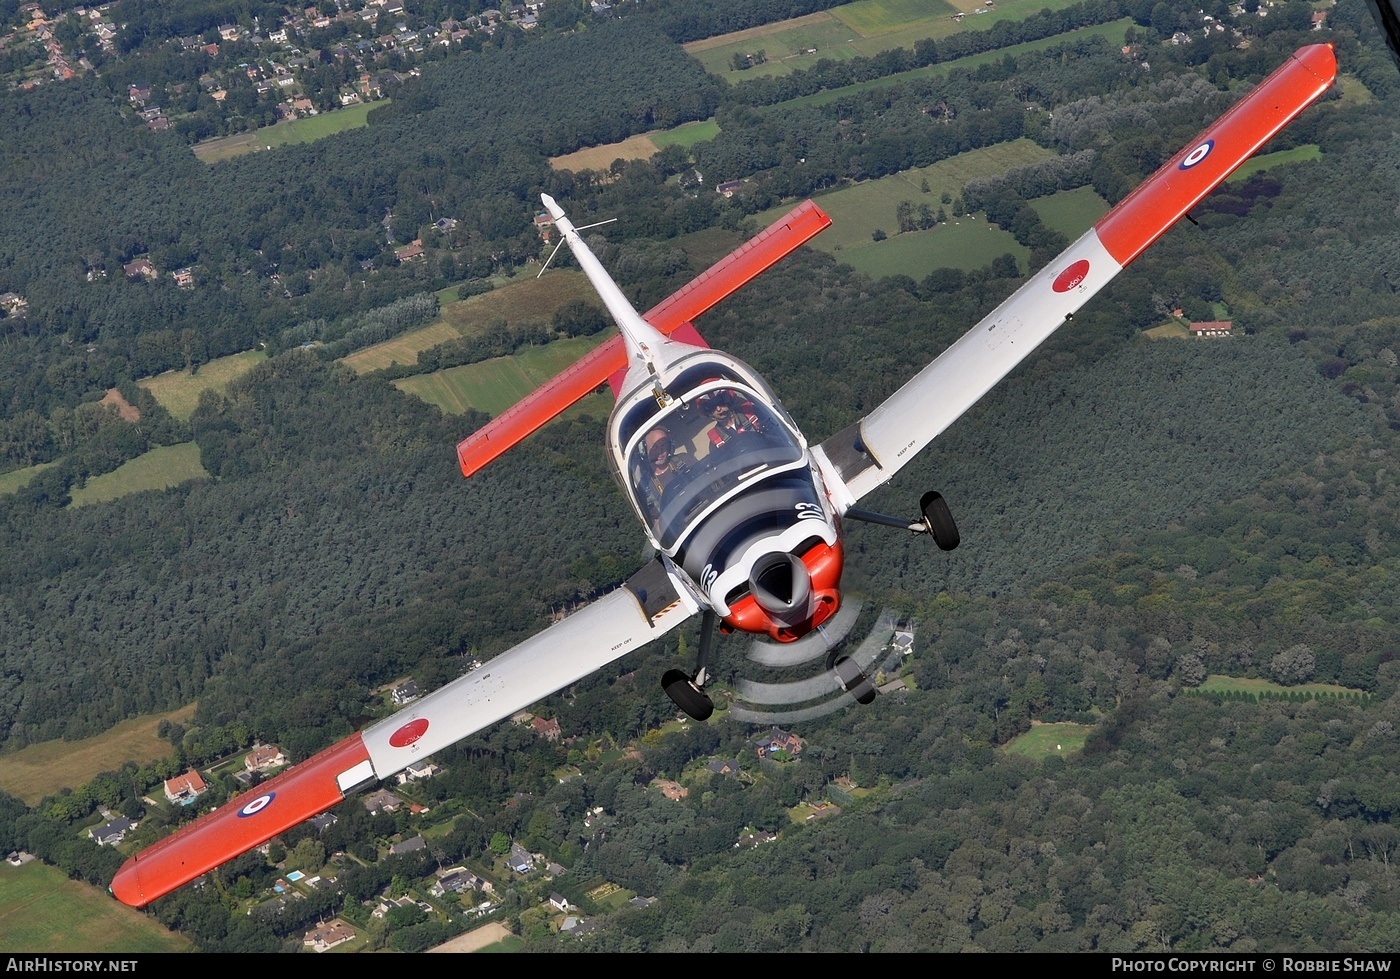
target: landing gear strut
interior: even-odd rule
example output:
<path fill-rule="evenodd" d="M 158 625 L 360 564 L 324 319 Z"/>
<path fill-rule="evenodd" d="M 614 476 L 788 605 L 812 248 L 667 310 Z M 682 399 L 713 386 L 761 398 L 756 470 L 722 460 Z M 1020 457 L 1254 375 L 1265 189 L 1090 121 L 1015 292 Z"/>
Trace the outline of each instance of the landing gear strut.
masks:
<path fill-rule="evenodd" d="M 702 722 L 707 720 L 714 712 L 713 702 L 703 689 L 707 679 L 708 662 L 713 646 L 717 618 L 713 610 L 706 610 L 702 618 L 700 647 L 697 657 L 697 664 L 694 673 L 688 674 L 678 669 L 670 669 L 663 674 L 662 683 L 666 695 L 684 712 L 694 720 Z"/>
<path fill-rule="evenodd" d="M 845 517 L 883 525 L 907 529 L 914 533 L 926 533 L 932 536 L 939 549 L 950 552 L 960 544 L 960 535 L 946 502 L 940 493 L 930 490 L 920 498 L 921 520 L 912 522 L 872 511 L 855 508 L 847 509 Z"/>

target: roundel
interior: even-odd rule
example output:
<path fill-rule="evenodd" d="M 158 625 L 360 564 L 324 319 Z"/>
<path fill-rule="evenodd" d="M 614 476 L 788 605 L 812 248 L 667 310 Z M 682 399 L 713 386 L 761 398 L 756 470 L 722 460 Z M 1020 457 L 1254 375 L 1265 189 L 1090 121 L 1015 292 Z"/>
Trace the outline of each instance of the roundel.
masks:
<path fill-rule="evenodd" d="M 1184 170 L 1190 169 L 1206 158 L 1213 149 L 1214 140 L 1208 139 L 1191 150 L 1183 159 L 1178 168 Z"/>
<path fill-rule="evenodd" d="M 425 718 L 418 718 L 405 724 L 392 733 L 388 739 L 391 746 L 398 748 L 408 747 L 420 739 L 429 727 L 429 721 Z"/>
<path fill-rule="evenodd" d="M 275 797 L 275 793 L 266 793 L 252 800 L 245 804 L 239 809 L 238 814 L 240 818 L 251 816 L 256 814 L 271 804 Z"/>
<path fill-rule="evenodd" d="M 1089 269 L 1089 262 L 1085 259 L 1080 259 L 1069 266 L 1057 275 L 1052 284 L 1053 290 L 1058 293 L 1064 293 L 1078 286 L 1087 276 Z"/>

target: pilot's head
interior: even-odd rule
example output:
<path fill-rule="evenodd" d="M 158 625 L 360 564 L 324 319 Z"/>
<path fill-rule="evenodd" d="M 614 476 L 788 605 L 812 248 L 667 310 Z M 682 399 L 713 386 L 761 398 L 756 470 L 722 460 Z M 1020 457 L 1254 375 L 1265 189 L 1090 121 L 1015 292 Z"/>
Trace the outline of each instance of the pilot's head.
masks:
<path fill-rule="evenodd" d="M 726 391 L 717 391 L 706 395 L 699 399 L 699 406 L 703 413 L 721 424 L 727 422 L 733 413 L 733 397 Z"/>
<path fill-rule="evenodd" d="M 644 451 L 647 459 L 657 470 L 663 467 L 669 462 L 672 446 L 670 437 L 665 429 L 658 427 L 648 432 L 644 438 Z"/>

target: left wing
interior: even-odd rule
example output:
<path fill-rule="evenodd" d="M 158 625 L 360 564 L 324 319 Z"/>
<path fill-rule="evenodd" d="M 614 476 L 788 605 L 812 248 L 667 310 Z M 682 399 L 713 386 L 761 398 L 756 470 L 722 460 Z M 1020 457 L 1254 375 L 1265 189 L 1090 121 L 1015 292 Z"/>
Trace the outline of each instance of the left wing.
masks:
<path fill-rule="evenodd" d="M 698 605 L 661 562 L 654 560 L 612 593 L 427 696 L 242 795 L 127 860 L 113 880 L 110 891 L 127 905 L 143 906 L 342 801 L 348 793 L 393 774 L 567 686 L 681 624 L 698 610 Z"/>
<path fill-rule="evenodd" d="M 841 502 L 844 509 L 885 482 L 966 411 L 1151 244 L 1333 84 L 1337 66 L 1331 44 L 1305 46 L 1109 212 L 1065 252 L 1030 279 L 1023 286 L 864 419 L 827 440 L 814 451 L 829 473 L 839 476 L 850 496 Z"/>

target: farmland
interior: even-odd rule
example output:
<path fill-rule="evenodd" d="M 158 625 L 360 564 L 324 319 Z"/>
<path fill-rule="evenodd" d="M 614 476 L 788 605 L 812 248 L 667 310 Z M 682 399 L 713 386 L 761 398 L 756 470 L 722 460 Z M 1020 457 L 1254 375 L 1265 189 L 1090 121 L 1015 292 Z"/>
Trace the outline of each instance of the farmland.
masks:
<path fill-rule="evenodd" d="M 368 113 L 377 106 L 387 104 L 387 100 L 376 103 L 363 103 L 297 120 L 282 122 L 250 132 L 206 141 L 191 148 L 196 156 L 205 163 L 212 164 L 245 154 L 290 144 L 307 143 L 341 132 L 368 125 Z"/>
<path fill-rule="evenodd" d="M 138 381 L 138 386 L 148 389 L 158 402 L 175 418 L 188 421 L 197 406 L 200 394 L 207 389 L 221 391 L 232 381 L 246 373 L 267 357 L 263 351 L 253 350 L 216 359 L 200 367 L 197 372 L 183 371 L 170 371 Z"/>
<path fill-rule="evenodd" d="M 196 443 L 188 442 L 177 445 L 155 447 L 111 472 L 90 478 L 85 486 L 71 490 L 72 506 L 81 506 L 110 501 L 135 492 L 165 489 L 195 479 L 208 478 L 209 474 L 200 464 L 200 450 Z"/>
<path fill-rule="evenodd" d="M 82 953 L 120 952 L 131 953 L 190 951 L 189 940 L 166 930 L 145 914 L 125 906 L 87 884 L 68 880 L 62 871 L 33 860 L 18 867 L 0 862 L 0 952 Z"/>

